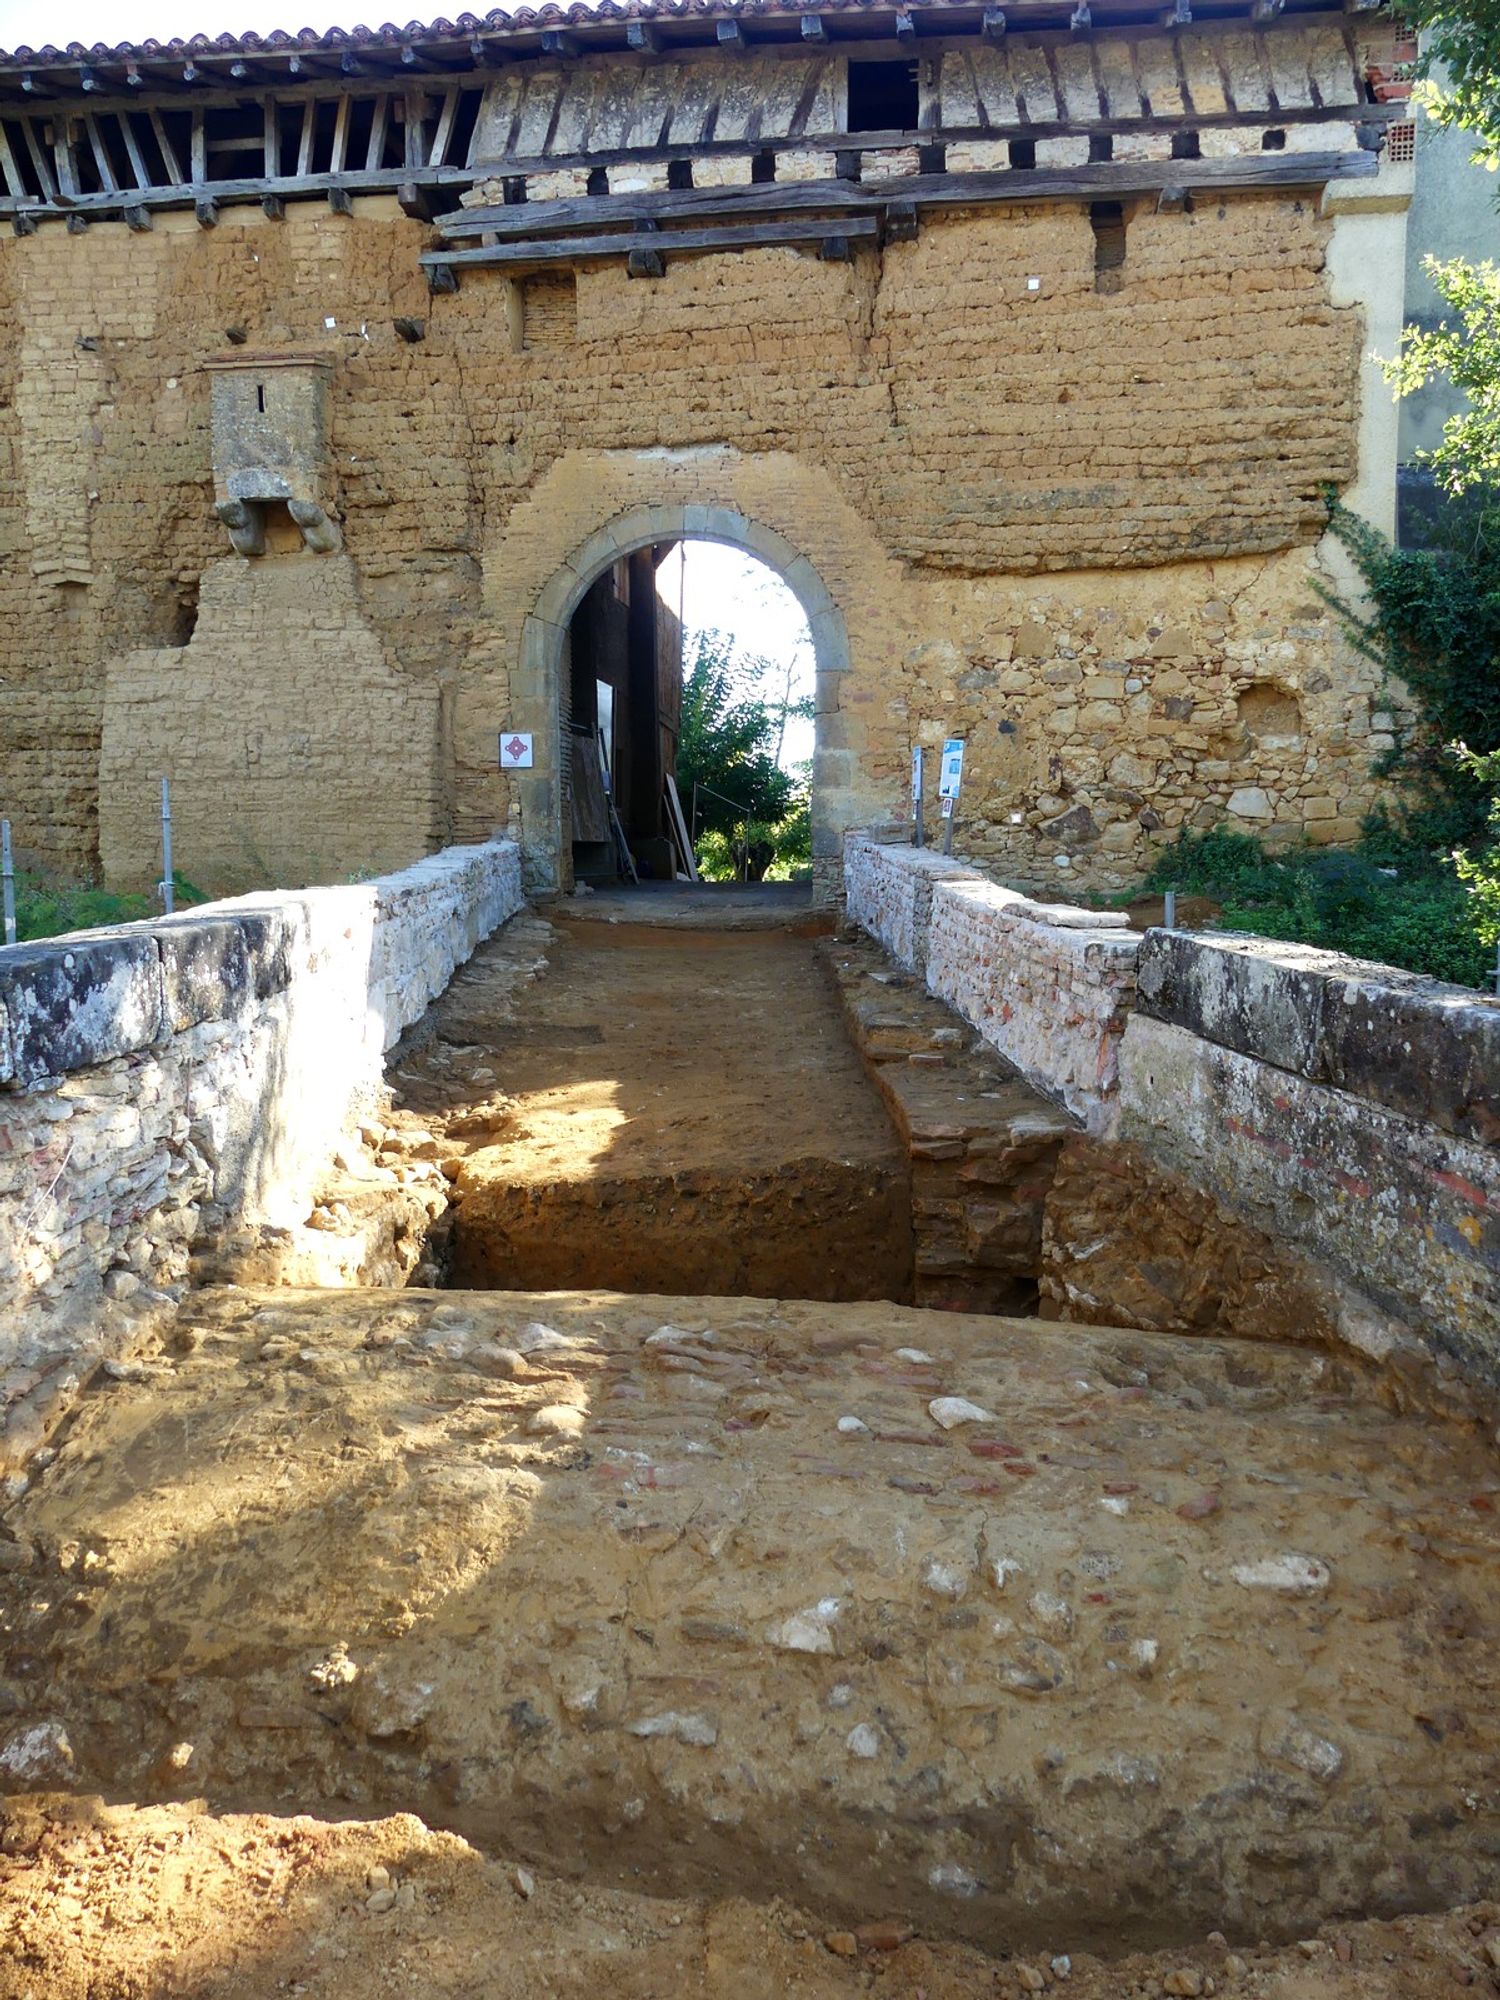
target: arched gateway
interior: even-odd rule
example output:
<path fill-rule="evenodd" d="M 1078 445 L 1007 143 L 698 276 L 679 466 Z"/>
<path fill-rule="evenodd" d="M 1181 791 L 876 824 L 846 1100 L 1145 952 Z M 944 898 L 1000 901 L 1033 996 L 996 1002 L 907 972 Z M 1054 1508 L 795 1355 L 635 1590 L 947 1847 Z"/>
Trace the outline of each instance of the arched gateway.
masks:
<path fill-rule="evenodd" d="M 850 665 L 847 630 L 841 611 L 817 569 L 783 535 L 729 506 L 680 504 L 637 506 L 615 516 L 589 536 L 547 582 L 522 628 L 519 665 L 513 681 L 514 709 L 534 724 L 535 763 L 532 770 L 516 774 L 528 874 L 538 889 L 563 887 L 570 875 L 566 763 L 563 755 L 568 707 L 568 660 L 572 620 L 593 585 L 614 565 L 640 551 L 686 540 L 711 541 L 737 547 L 765 562 L 795 594 L 807 617 L 815 655 L 815 740 L 812 771 L 812 833 L 815 899 L 827 900 L 837 887 L 839 845 L 847 819 L 838 797 L 847 785 L 846 754 L 832 742 L 842 677 Z"/>

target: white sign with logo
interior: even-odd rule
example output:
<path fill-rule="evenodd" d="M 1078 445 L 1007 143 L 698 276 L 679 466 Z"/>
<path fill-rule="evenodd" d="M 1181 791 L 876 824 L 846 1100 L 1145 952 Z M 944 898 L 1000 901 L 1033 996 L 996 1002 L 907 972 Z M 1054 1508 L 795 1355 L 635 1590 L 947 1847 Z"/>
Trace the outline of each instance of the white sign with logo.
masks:
<path fill-rule="evenodd" d="M 499 738 L 499 768 L 503 770 L 532 769 L 534 761 L 532 732 L 503 732 Z"/>
<path fill-rule="evenodd" d="M 965 744 L 963 739 L 947 739 L 944 744 L 942 757 L 939 793 L 944 800 L 957 797 L 961 789 L 963 763 Z"/>

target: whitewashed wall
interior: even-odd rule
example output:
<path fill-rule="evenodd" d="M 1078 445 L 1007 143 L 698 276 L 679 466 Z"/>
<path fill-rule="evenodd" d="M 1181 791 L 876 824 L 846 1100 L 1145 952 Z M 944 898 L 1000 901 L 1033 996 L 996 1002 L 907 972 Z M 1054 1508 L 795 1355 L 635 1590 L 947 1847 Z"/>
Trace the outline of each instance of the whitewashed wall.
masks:
<path fill-rule="evenodd" d="M 241 896 L 168 918 L 0 950 L 0 1406 L 29 1391 L 38 1368 L 76 1360 L 104 1337 L 106 1293 L 169 1284 L 185 1274 L 190 1244 L 219 1216 L 284 1225 L 303 1220 L 333 1151 L 381 1086 L 384 1052 L 447 985 L 458 965 L 522 904 L 518 847 L 508 840 L 449 850 L 371 883 Z"/>

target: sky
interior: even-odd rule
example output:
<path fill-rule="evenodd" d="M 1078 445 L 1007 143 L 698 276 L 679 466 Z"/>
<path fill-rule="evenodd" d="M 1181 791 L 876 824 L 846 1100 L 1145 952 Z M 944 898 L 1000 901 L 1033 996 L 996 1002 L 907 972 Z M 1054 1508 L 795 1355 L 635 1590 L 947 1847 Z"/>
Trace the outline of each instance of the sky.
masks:
<path fill-rule="evenodd" d="M 328 0 L 0 0 L 0 47 L 107 43 L 139 42 L 149 38 L 164 41 L 201 32 L 212 35 L 310 27 L 320 33 L 333 26 L 376 25 L 395 17 L 400 23 L 463 11 L 434 0 L 431 6 L 407 0 L 345 0 L 345 4 L 330 5 Z"/>
<path fill-rule="evenodd" d="M 768 566 L 737 548 L 695 540 L 679 544 L 657 571 L 658 590 L 675 611 L 680 601 L 686 634 L 710 628 L 733 637 L 737 650 L 770 659 L 777 667 L 792 665 L 792 698 L 811 697 L 814 690 L 814 655 L 805 615 L 795 594 Z M 782 752 L 782 764 L 789 766 L 811 759 L 814 727 L 810 719 L 789 722 Z"/>

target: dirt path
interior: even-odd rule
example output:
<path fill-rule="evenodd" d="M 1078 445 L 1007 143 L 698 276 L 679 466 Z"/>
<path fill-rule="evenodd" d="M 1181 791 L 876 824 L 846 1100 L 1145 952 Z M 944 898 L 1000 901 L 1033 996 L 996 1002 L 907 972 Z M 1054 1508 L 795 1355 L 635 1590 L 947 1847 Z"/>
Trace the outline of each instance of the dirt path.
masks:
<path fill-rule="evenodd" d="M 484 1857 L 455 1836 L 432 1832 L 410 1816 L 330 1824 L 305 1817 L 213 1816 L 197 1805 L 129 1810 L 93 1800 L 29 1799 L 0 1808 L 0 2000 L 262 2000 L 285 1991 L 313 2000 L 599 2000 L 852 2000 L 873 1990 L 888 2000 L 1027 2000 L 1048 1989 L 1060 2000 L 1156 2000 L 1165 1993 L 1233 2000 L 1426 2000 L 1498 1990 L 1500 1911 L 1488 1904 L 1436 1919 L 1341 1925 L 1283 1948 L 1199 1939 L 1170 1951 L 1103 1962 L 1065 1948 L 989 1958 L 969 1948 L 926 1940 L 884 1920 L 844 1933 L 792 1904 L 662 1899 L 584 1887 Z"/>
<path fill-rule="evenodd" d="M 509 941 L 484 948 L 433 1014 L 434 1040 L 400 1066 L 401 1103 L 443 1155 L 455 1185 L 450 1267 L 456 1284 L 515 1287 L 586 1286 L 820 1298 L 909 1298 L 912 1281 L 909 1179 L 904 1151 L 851 1045 L 810 938 L 785 929 L 742 932 L 571 921 L 555 925 L 545 945 L 546 975 L 517 990 Z"/>
<path fill-rule="evenodd" d="M 205 1795 L 220 1809 L 413 1811 L 509 1857 L 591 1886 L 698 1898 L 786 1896 L 836 1928 L 887 1915 L 993 1951 L 1161 1946 L 1207 1933 L 1292 1939 L 1347 1912 L 1445 1908 L 1488 1893 L 1500 1823 L 1494 1634 L 1500 1622 L 1494 1451 L 1485 1437 L 1380 1408 L 1363 1382 L 1310 1351 L 856 1305 L 567 1295 L 218 1292 L 191 1301 L 171 1351 L 86 1397 L 53 1462 L 10 1508 L 0 1566 L 0 1773 L 151 1802 Z"/>

